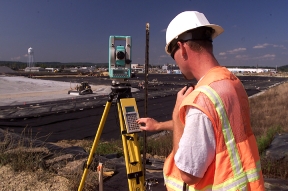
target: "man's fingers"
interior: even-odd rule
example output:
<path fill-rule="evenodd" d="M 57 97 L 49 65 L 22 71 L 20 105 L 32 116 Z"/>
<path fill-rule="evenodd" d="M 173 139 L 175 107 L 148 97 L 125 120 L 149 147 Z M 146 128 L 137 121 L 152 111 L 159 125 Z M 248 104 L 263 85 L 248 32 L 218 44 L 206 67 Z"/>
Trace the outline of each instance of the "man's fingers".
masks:
<path fill-rule="evenodd" d="M 146 123 L 142 122 L 139 123 L 138 121 L 138 124 L 141 124 L 139 125 L 145 127 L 146 125 Z"/>
<path fill-rule="evenodd" d="M 177 93 L 180 93 L 182 95 L 185 93 L 186 89 L 186 87 L 184 87 Z"/>
<path fill-rule="evenodd" d="M 189 87 L 186 91 L 185 93 L 189 93 L 188 94 L 192 92 L 194 88 L 193 87 Z"/>
<path fill-rule="evenodd" d="M 191 93 L 193 91 L 193 87 L 189 86 L 191 87 L 184 86 L 186 87 L 184 87 L 178 92 L 182 95 L 183 95 L 187 93 Z"/>
<path fill-rule="evenodd" d="M 139 124 L 147 124 L 146 123 L 147 119 L 145 118 L 140 118 L 135 121 Z M 144 125 L 142 125 L 142 126 L 143 126 Z"/>

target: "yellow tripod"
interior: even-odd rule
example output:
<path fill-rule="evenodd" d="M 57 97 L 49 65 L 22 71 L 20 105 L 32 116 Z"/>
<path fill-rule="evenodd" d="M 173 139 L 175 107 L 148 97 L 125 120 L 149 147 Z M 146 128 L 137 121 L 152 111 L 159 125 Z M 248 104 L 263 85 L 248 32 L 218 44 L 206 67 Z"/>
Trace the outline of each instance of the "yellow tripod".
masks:
<path fill-rule="evenodd" d="M 94 141 L 86 164 L 84 167 L 84 171 L 82 177 L 78 190 L 79 191 L 83 189 L 86 177 L 90 166 L 93 160 L 94 154 L 101 135 L 106 120 L 113 100 L 116 97 L 118 113 L 122 138 L 123 147 L 125 160 L 126 170 L 128 181 L 129 191 L 144 191 L 145 187 L 144 174 L 142 166 L 142 162 L 140 154 L 137 132 L 140 132 L 139 126 L 135 121 L 139 116 L 135 98 L 132 98 L 131 89 L 130 84 L 122 83 L 115 84 L 115 83 L 111 87 L 112 91 L 109 95 L 109 98 L 106 104 Z"/>

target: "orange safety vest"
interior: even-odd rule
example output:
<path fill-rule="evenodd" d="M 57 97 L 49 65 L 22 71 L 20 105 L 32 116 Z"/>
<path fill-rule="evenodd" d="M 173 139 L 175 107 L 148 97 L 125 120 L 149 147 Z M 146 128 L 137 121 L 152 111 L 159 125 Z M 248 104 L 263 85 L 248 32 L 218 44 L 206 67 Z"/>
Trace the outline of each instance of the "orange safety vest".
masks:
<path fill-rule="evenodd" d="M 174 157 L 172 153 L 166 159 L 163 170 L 166 187 L 168 191 L 199 190 L 221 190 L 225 191 L 230 190 L 264 190 L 264 182 L 261 169 L 260 159 L 257 146 L 256 141 L 251 128 L 250 122 L 249 103 L 247 94 L 241 82 L 237 77 L 224 67 L 217 66 L 211 69 L 198 83 L 194 91 L 189 94 L 183 101 L 180 107 L 179 116 L 183 124 L 185 124 L 186 106 L 194 106 L 206 114 L 210 120 L 214 129 L 216 148 L 216 154 L 214 159 L 205 173 L 203 178 L 197 183 L 193 185 L 188 185 L 182 181 L 179 169 L 175 166 Z"/>

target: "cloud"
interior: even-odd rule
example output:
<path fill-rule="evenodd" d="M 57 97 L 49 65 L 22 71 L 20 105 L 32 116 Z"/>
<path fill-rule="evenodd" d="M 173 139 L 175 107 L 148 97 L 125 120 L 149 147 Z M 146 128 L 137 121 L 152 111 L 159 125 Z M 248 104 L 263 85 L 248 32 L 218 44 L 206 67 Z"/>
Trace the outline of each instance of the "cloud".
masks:
<path fill-rule="evenodd" d="M 245 59 L 246 60 L 250 58 L 246 55 L 236 55 L 235 58 L 240 59 Z"/>
<path fill-rule="evenodd" d="M 257 45 L 252 48 L 258 49 L 265 48 L 270 45 L 267 43 L 265 43 L 261 45 Z"/>
<path fill-rule="evenodd" d="M 261 57 L 265 58 L 275 58 L 277 56 L 274 54 L 267 54 Z"/>
<path fill-rule="evenodd" d="M 21 59 L 21 56 L 19 56 L 11 58 L 12 61 L 17 61 Z"/>
<path fill-rule="evenodd" d="M 286 47 L 282 45 L 278 45 L 265 43 L 263 44 L 259 44 L 253 47 L 253 48 L 258 49 L 265 48 L 269 46 L 271 46 L 275 48 L 279 48 L 286 49 Z"/>
<path fill-rule="evenodd" d="M 286 47 L 282 45 L 273 45 L 273 47 L 279 48 L 286 49 Z"/>
<path fill-rule="evenodd" d="M 244 51 L 247 49 L 245 48 L 239 48 L 235 49 L 227 51 L 228 53 L 233 54 Z"/>
<path fill-rule="evenodd" d="M 261 60 L 274 60 L 276 56 L 275 54 L 267 54 L 259 57 L 255 57 L 254 59 Z"/>
<path fill-rule="evenodd" d="M 236 48 L 236 49 L 225 51 L 227 52 L 220 52 L 219 54 L 220 56 L 224 56 L 228 54 L 235 54 L 241 52 L 246 51 L 246 48 Z"/>

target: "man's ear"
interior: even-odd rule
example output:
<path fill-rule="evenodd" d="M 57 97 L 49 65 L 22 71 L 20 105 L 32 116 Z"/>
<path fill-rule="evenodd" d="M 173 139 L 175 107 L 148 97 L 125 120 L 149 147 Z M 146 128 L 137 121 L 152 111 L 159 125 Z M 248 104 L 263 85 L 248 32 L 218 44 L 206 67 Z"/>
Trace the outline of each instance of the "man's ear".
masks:
<path fill-rule="evenodd" d="M 181 57 L 185 59 L 187 58 L 187 49 L 185 48 L 188 48 L 183 45 L 186 43 L 182 43 L 178 41 L 177 43 L 179 47 L 180 51 Z"/>

